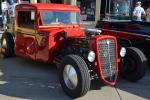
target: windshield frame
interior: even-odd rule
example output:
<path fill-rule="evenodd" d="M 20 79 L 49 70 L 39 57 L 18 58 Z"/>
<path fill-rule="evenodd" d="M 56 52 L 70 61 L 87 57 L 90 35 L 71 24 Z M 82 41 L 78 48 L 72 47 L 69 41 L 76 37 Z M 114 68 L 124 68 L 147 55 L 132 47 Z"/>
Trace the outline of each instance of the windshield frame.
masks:
<path fill-rule="evenodd" d="M 42 27 L 47 26 L 56 26 L 69 25 L 80 25 L 81 21 L 81 17 L 80 12 L 76 11 L 72 11 L 68 10 L 70 11 L 64 10 L 40 10 L 39 13 L 39 22 L 38 22 L 40 27 L 44 26 Z M 76 13 L 77 13 L 76 17 L 77 15 L 79 20 L 78 21 L 77 19 L 75 24 L 71 23 L 61 23 L 53 24 L 55 23 L 51 24 L 45 24 L 42 19 L 42 14 L 41 16 L 42 12 L 66 12 L 71 13 L 69 12 Z"/>

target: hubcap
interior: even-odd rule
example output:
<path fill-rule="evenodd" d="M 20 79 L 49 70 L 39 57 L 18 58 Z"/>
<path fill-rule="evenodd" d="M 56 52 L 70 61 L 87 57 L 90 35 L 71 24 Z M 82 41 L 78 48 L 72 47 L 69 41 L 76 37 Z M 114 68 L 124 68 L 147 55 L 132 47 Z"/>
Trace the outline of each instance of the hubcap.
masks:
<path fill-rule="evenodd" d="M 1 48 L 2 46 L 1 51 L 3 53 L 4 53 L 7 47 L 7 43 L 5 37 L 2 41 Z"/>
<path fill-rule="evenodd" d="M 75 89 L 77 87 L 78 81 L 77 73 L 74 67 L 73 66 L 68 64 L 69 65 L 66 65 L 64 69 L 63 74 L 64 81 L 66 85 L 69 89 Z"/>

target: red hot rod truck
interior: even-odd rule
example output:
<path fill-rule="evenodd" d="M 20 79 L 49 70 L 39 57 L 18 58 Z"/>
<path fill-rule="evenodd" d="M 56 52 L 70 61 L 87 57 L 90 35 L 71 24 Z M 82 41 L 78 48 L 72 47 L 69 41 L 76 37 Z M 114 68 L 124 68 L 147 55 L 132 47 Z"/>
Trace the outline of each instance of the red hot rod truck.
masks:
<path fill-rule="evenodd" d="M 83 30 L 80 27 L 80 11 L 77 7 L 73 6 L 66 5 L 60 4 L 18 4 L 15 9 L 16 14 L 15 15 L 15 24 L 13 21 L 9 22 L 14 24 L 8 24 L 8 28 L 2 36 L 1 43 L 2 49 L 1 53 L 2 53 L 4 57 L 10 57 L 14 55 L 20 56 L 38 61 L 48 62 L 52 62 L 56 64 L 58 68 L 59 72 L 59 77 L 60 83 L 64 91 L 70 96 L 76 98 L 85 95 L 89 89 L 91 80 L 97 78 L 103 82 L 111 86 L 115 85 L 118 74 L 118 59 L 117 42 L 115 37 L 106 35 L 100 35 L 100 30 L 91 29 Z M 125 49 L 121 48 L 119 53 L 123 58 L 126 54 Z"/>

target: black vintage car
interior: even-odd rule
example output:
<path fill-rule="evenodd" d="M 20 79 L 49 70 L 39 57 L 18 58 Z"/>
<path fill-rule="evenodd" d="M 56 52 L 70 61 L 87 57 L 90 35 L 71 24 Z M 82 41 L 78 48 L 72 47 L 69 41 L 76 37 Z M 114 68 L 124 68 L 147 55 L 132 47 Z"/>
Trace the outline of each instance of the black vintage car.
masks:
<path fill-rule="evenodd" d="M 146 69 L 147 63 L 147 58 L 150 63 L 150 23 L 146 22 L 144 22 L 132 21 L 133 1 L 131 0 L 108 0 L 104 1 L 104 0 L 101 2 L 105 2 L 101 9 L 101 18 L 97 23 L 96 28 L 101 29 L 101 34 L 110 35 L 116 36 L 117 37 L 118 45 L 119 45 L 118 48 L 122 47 L 126 47 L 127 53 L 124 60 L 122 61 L 120 69 L 120 73 L 122 76 L 131 81 L 134 81 L 139 79 L 143 77 Z M 122 73 L 125 74 L 126 72 L 127 76 L 124 76 L 122 74 Z M 131 75 L 131 74 L 133 74 L 132 78 Z M 129 75 L 131 76 L 128 77 L 128 74 Z"/>

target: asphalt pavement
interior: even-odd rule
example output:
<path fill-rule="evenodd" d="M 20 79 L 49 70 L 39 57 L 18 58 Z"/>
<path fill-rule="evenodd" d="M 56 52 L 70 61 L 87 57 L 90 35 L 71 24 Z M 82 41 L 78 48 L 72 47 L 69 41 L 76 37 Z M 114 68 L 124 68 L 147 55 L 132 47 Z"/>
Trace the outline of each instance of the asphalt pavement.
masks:
<path fill-rule="evenodd" d="M 58 76 L 58 72 L 55 66 L 48 63 L 43 63 L 37 62 L 19 57 L 11 57 L 13 58 L 4 59 L 0 59 L 0 99 L 3 100 L 55 100 L 71 100 L 71 98 L 66 95 L 63 91 L 59 82 Z M 150 68 L 148 68 L 146 76 L 141 80 L 135 83 L 129 82 L 119 77 L 118 81 L 116 86 L 114 87 L 107 86 L 99 82 L 98 80 L 92 81 L 91 88 L 88 93 L 84 96 L 80 98 L 75 99 L 78 100 L 146 100 L 150 99 Z"/>

